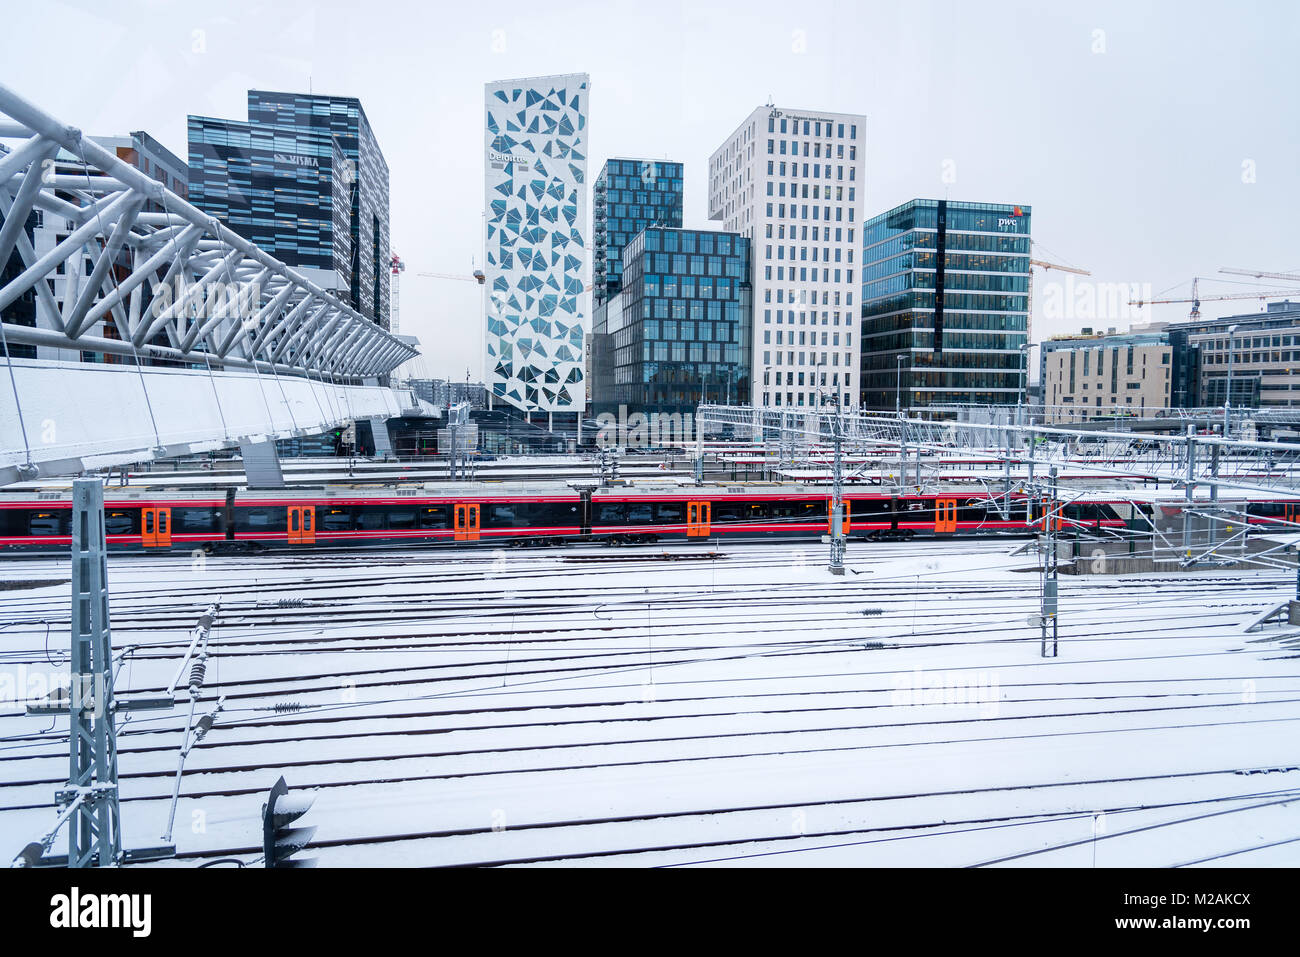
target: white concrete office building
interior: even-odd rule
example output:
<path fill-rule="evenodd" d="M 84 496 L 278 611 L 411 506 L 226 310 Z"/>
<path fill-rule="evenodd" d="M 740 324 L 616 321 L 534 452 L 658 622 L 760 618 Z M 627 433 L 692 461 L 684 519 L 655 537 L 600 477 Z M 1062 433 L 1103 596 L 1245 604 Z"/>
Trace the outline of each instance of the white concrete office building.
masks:
<path fill-rule="evenodd" d="M 743 360 L 750 370 L 752 403 L 761 407 L 810 408 L 837 395 L 844 408 L 858 404 L 861 227 L 865 184 L 865 115 L 789 109 L 766 106 L 753 111 L 711 156 L 709 166 L 709 215 L 726 229 L 750 238 L 752 254 L 752 322 Z"/>

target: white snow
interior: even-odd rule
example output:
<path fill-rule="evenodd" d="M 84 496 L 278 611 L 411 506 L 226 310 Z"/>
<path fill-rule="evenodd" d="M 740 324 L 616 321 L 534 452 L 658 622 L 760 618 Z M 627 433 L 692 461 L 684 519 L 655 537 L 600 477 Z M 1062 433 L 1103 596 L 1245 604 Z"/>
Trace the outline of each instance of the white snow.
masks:
<path fill-rule="evenodd" d="M 1010 555 L 1017 542 L 851 544 L 848 576 L 827 574 L 825 547 L 814 543 L 535 551 L 460 550 L 246 558 L 112 557 L 114 648 L 137 647 L 119 671 L 120 692 L 165 686 L 207 601 L 222 597 L 199 715 L 225 693 L 225 711 L 187 760 L 174 836 L 180 852 L 258 859 L 265 794 L 278 776 L 316 799 L 297 825 L 318 827 L 311 850 L 322 865 L 428 865 L 508 862 L 583 865 L 1163 866 L 1194 863 L 1276 866 L 1300 864 L 1300 843 L 1276 844 L 1294 836 L 1300 768 L 1293 742 L 1300 716 L 1300 674 L 1293 627 L 1241 630 L 1259 612 L 1295 594 L 1293 576 L 1272 571 L 1061 579 L 1060 657 L 1040 658 L 1033 556 Z M 0 849 L 14 853 L 54 822 L 53 794 L 67 773 L 66 739 L 52 733 L 21 739 L 65 720 L 0 717 Z M 125 844 L 155 845 L 164 826 L 186 707 L 165 714 L 140 713 L 119 724 Z M 67 585 L 0 592 L 1 667 L 51 670 L 46 655 L 66 649 Z M 66 578 L 66 561 L 0 563 L 0 581 Z M 725 552 L 719 561 L 635 562 L 624 558 L 661 551 Z M 573 553 L 609 559 L 601 563 L 565 563 Z"/>

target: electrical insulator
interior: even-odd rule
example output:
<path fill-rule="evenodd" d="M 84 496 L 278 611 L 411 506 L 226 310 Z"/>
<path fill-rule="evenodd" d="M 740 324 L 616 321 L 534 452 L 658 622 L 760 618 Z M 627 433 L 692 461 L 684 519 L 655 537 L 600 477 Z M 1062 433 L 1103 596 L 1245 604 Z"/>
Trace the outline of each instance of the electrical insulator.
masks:
<path fill-rule="evenodd" d="M 206 662 L 203 658 L 194 661 L 191 668 L 188 686 L 192 694 L 196 694 L 203 685 L 206 671 Z"/>

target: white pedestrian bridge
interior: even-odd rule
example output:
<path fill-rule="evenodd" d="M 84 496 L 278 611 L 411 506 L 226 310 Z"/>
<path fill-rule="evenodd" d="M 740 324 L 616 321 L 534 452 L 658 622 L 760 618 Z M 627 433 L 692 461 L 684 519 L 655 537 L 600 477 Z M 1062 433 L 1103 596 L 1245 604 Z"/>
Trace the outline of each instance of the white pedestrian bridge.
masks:
<path fill-rule="evenodd" d="M 21 301 L 34 303 L 36 323 L 0 320 L 0 484 L 237 445 L 254 447 L 273 439 L 318 433 L 349 421 L 436 412 L 409 392 L 384 386 L 388 373 L 418 353 L 413 340 L 393 335 L 308 278 L 265 252 L 70 126 L 63 124 L 4 86 L 0 86 L 0 266 L 21 262 L 0 285 L 0 311 Z M 38 251 L 29 227 L 33 213 L 62 225 L 51 248 Z M 104 362 L 60 361 L 89 354 Z"/>

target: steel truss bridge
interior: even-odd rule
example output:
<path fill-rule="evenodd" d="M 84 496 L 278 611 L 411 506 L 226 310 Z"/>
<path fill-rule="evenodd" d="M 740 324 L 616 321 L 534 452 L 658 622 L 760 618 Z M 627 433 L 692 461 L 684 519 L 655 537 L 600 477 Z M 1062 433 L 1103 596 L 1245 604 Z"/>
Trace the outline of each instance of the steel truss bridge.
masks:
<path fill-rule="evenodd" d="M 12 147 L 0 159 L 0 267 L 17 251 L 24 268 L 0 287 L 0 311 L 31 293 L 38 314 L 35 326 L 0 321 L 0 340 L 7 366 L 0 384 L 0 483 L 298 435 L 315 434 L 358 417 L 379 418 L 431 410 L 409 393 L 396 393 L 382 383 L 387 374 L 419 351 L 81 133 L 0 85 L 0 140 Z M 38 255 L 25 227 L 33 210 L 66 224 L 53 248 Z M 107 361 L 92 363 L 13 358 L 15 345 L 95 353 Z M 63 282 L 62 303 L 56 299 L 56 276 Z"/>

